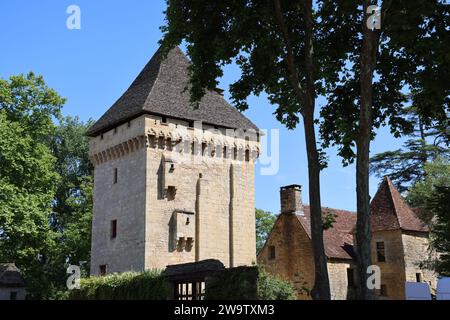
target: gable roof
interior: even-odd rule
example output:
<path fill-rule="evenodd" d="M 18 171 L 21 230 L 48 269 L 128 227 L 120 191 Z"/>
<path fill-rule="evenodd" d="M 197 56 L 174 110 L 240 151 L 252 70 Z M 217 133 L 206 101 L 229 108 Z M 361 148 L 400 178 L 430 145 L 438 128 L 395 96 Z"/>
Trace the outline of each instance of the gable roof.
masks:
<path fill-rule="evenodd" d="M 350 233 L 356 224 L 356 214 L 350 211 L 335 209 L 323 207 L 322 210 L 323 214 L 330 214 L 334 215 L 335 222 L 333 222 L 332 226 L 324 231 L 324 241 L 325 253 L 328 258 L 343 259 L 353 259 L 353 235 Z M 304 204 L 303 209 L 304 214 L 295 214 L 309 238 L 311 238 L 310 217 L 310 207 L 305 205 Z"/>
<path fill-rule="evenodd" d="M 188 67 L 191 63 L 179 48 L 175 47 L 168 53 L 167 58 L 163 60 L 160 47 L 144 68 L 126 91 L 88 131 L 88 136 L 95 136 L 133 118 L 146 113 L 191 121 L 198 120 L 208 124 L 230 128 L 259 130 L 254 124 L 236 109 L 226 102 L 223 96 L 214 91 L 207 91 L 196 110 L 190 102 L 190 93 L 185 89 L 189 81 Z"/>
<path fill-rule="evenodd" d="M 414 211 L 404 200 L 389 178 L 385 177 L 371 203 L 371 227 L 372 231 L 395 230 L 402 229 L 400 230 L 411 231 L 428 232 L 429 230 L 425 223 L 417 216 L 417 211 Z"/>
<path fill-rule="evenodd" d="M 20 273 L 20 270 L 16 267 L 14 263 L 0 263 L 0 286 L 17 287 L 24 287 L 25 283 Z"/>

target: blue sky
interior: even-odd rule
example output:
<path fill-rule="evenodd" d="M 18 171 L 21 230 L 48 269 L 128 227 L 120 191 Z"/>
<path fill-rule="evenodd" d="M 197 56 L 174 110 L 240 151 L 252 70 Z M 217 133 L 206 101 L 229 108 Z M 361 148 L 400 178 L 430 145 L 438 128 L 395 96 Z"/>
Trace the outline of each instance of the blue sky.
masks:
<path fill-rule="evenodd" d="M 126 89 L 156 50 L 158 41 L 161 37 L 160 26 L 164 24 L 165 0 L 70 0 L 42 0 L 38 1 L 16 0 L 0 2 L 0 37 L 2 45 L 0 49 L 0 78 L 7 78 L 11 75 L 31 71 L 43 75 L 48 84 L 68 100 L 62 112 L 67 115 L 78 115 L 83 121 L 90 118 L 98 119 Z M 245 113 L 259 128 L 268 129 L 278 128 L 280 132 L 280 168 L 277 175 L 263 176 L 259 174 L 259 165 L 257 165 L 255 177 L 256 207 L 277 213 L 279 209 L 279 187 L 294 183 L 303 185 L 303 200 L 308 203 L 307 167 L 303 129 L 301 125 L 295 130 L 287 130 L 277 122 L 272 114 L 276 107 L 270 105 L 264 96 L 249 98 L 251 108 Z M 321 179 L 322 206 L 354 210 L 356 206 L 354 166 L 343 168 L 335 149 L 328 149 L 329 167 L 322 172 Z M 381 129 L 372 145 L 371 154 L 399 148 L 402 140 L 391 137 L 388 129 Z M 81 30 L 70 30 L 66 27 L 67 7 L 74 4 L 81 8 Z M 226 67 L 220 87 L 227 90 L 229 84 L 239 76 L 238 69 L 232 65 Z M 370 184 L 372 197 L 376 190 L 379 179 L 371 177 Z M 318 99 L 318 106 L 324 103 L 324 99 Z"/>

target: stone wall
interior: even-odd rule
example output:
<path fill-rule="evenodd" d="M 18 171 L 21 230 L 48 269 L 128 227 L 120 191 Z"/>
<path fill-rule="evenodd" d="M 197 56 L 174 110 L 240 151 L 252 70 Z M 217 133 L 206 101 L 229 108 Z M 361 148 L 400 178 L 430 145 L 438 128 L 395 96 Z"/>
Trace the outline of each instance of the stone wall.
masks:
<path fill-rule="evenodd" d="M 129 128 L 127 123 L 119 127 L 116 133 L 112 130 L 104 134 L 102 140 L 101 136 L 91 139 L 90 152 L 98 156 L 99 152 L 103 153 L 104 161 L 96 161 L 94 173 L 94 211 L 92 228 L 91 274 L 97 276 L 100 272 L 100 266 L 105 264 L 108 273 L 130 270 L 139 271 L 144 271 L 145 197 L 145 180 L 146 150 L 142 138 L 134 138 L 144 136 L 144 118 L 141 117 L 132 121 Z M 132 150 L 125 152 L 119 148 L 109 149 L 124 143 L 128 139 L 136 139 Z M 111 238 L 111 220 L 117 220 L 117 238 Z M 117 168 L 117 183 L 114 183 L 114 172 Z"/>
<path fill-rule="evenodd" d="M 249 265 L 256 261 L 255 249 L 254 162 L 259 152 L 259 142 L 257 137 L 223 136 L 225 129 L 211 128 L 206 125 L 190 127 L 188 122 L 145 115 L 91 140 L 90 149 L 91 158 L 95 166 L 93 238 L 92 245 L 92 274 L 98 274 L 99 265 L 108 264 L 108 272 L 159 268 L 163 270 L 167 265 L 196 261 L 211 258 L 219 259 L 227 266 Z M 109 229 L 112 219 L 118 220 L 117 239 L 111 239 Z M 118 184 L 112 184 L 114 168 L 118 168 Z"/>
<path fill-rule="evenodd" d="M 10 300 L 12 291 L 13 292 L 16 292 L 16 300 L 25 300 L 26 296 L 26 289 L 22 287 L 18 288 L 12 287 L 0 287 L 0 300 Z"/>
<path fill-rule="evenodd" d="M 429 257 L 428 247 L 429 247 L 428 233 L 412 232 L 404 232 L 402 234 L 402 239 L 404 251 L 406 281 L 413 282 L 417 281 L 416 274 L 419 273 L 422 279 L 422 282 L 428 283 L 432 292 L 435 293 L 437 282 L 437 276 L 435 272 L 425 269 L 423 269 L 418 265 Z"/>
<path fill-rule="evenodd" d="M 404 299 L 405 297 L 404 287 L 405 279 L 405 271 L 404 252 L 402 240 L 402 235 L 400 230 L 393 230 L 391 231 L 384 231 L 374 232 L 372 235 L 372 263 L 380 267 L 381 275 L 381 285 L 386 286 L 386 296 L 380 296 L 378 291 L 376 291 L 378 299 Z M 376 242 L 384 242 L 386 262 L 379 262 L 377 258 Z"/>
<path fill-rule="evenodd" d="M 281 214 L 278 218 L 265 245 L 258 255 L 258 263 L 262 265 L 269 273 L 278 275 L 294 284 L 298 292 L 298 299 L 311 299 L 307 291 L 312 289 L 314 282 L 314 262 L 311 241 L 294 214 Z M 270 247 L 275 246 L 275 259 L 270 259 Z"/>
<path fill-rule="evenodd" d="M 347 269 L 352 268 L 356 274 L 355 266 L 353 262 L 347 260 L 329 259 L 327 265 L 330 286 L 331 300 L 350 300 L 354 299 L 355 295 L 355 287 L 349 287 L 347 276 Z"/>

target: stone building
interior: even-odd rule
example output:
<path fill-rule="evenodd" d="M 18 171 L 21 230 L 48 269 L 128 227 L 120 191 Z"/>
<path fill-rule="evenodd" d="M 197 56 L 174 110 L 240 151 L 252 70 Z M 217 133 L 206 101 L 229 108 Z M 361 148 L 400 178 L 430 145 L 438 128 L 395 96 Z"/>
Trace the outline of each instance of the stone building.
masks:
<path fill-rule="evenodd" d="M 26 297 L 26 286 L 23 278 L 19 270 L 14 263 L 0 263 L 0 300 L 24 300 Z"/>
<path fill-rule="evenodd" d="M 87 131 L 90 138 L 90 158 L 94 165 L 94 214 L 92 228 L 91 275 L 132 270 L 140 271 L 155 268 L 163 269 L 170 264 L 192 262 L 211 258 L 219 260 L 227 267 L 256 263 L 255 242 L 254 186 L 254 162 L 259 153 L 259 130 L 252 122 L 227 103 L 219 91 L 208 91 L 196 109 L 192 106 L 187 88 L 189 61 L 179 48 L 175 48 L 164 58 L 159 49 L 127 90 L 99 120 Z"/>
<path fill-rule="evenodd" d="M 405 299 L 405 281 L 414 281 L 427 282 L 432 289 L 436 289 L 436 275 L 431 271 L 420 268 L 419 263 L 427 257 L 428 241 L 428 229 L 402 198 L 389 179 L 385 177 L 371 203 L 372 255 L 372 262 L 381 268 L 381 287 L 375 292 L 380 299 Z M 299 299 L 310 299 L 309 293 L 314 283 L 314 264 L 311 239 L 309 207 L 301 203 L 301 187 L 297 185 L 281 187 L 281 212 L 276 221 L 266 243 L 258 255 L 258 263 L 264 265 L 268 271 L 290 280 L 299 290 Z M 322 208 L 323 215 L 333 219 L 332 227 L 324 230 L 324 242 L 332 299 L 344 300 L 354 298 L 355 294 L 356 277 L 354 257 L 356 214 L 349 211 L 326 208 Z"/>

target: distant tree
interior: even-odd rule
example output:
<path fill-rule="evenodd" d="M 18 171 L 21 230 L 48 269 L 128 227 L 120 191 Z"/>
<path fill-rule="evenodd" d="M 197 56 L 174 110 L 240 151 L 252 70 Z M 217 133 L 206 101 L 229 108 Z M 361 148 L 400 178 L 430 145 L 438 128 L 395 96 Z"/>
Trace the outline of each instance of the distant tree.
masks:
<path fill-rule="evenodd" d="M 15 262 L 24 273 L 28 292 L 35 298 L 45 297 L 51 290 L 52 257 L 56 248 L 56 235 L 51 229 L 48 222 L 52 212 L 52 204 L 54 196 L 60 177 L 54 168 L 56 160 L 47 145 L 49 137 L 56 131 L 52 118 L 60 116 L 60 110 L 65 101 L 54 90 L 47 87 L 42 77 L 37 76 L 30 72 L 26 75 L 11 76 L 9 80 L 0 79 L 0 260 L 8 262 Z"/>
<path fill-rule="evenodd" d="M 92 120 L 85 123 L 81 122 L 78 117 L 72 117 L 68 116 L 61 119 L 48 145 L 56 159 L 55 168 L 61 178 L 57 186 L 53 203 L 53 210 L 49 223 L 57 236 L 56 240 L 59 245 L 59 249 L 55 258 L 59 261 L 59 266 L 55 268 L 54 281 L 64 286 L 67 277 L 66 270 L 68 265 L 80 265 L 84 274 L 89 274 L 90 249 L 91 241 L 91 229 L 93 198 L 93 168 L 88 157 L 88 138 L 85 133 L 92 124 Z"/>
<path fill-rule="evenodd" d="M 265 211 L 260 209 L 255 209 L 256 221 L 256 248 L 257 254 L 261 250 L 265 243 L 270 233 L 277 218 L 275 215 L 270 212 Z"/>
<path fill-rule="evenodd" d="M 27 290 L 31 298 L 51 298 L 59 291 L 65 289 L 67 276 L 66 271 L 68 265 L 86 262 L 80 266 L 86 275 L 89 271 L 89 265 L 92 211 L 92 191 L 93 187 L 92 168 L 88 158 L 88 140 L 85 134 L 91 122 L 83 123 L 77 118 L 61 117 L 60 110 L 65 101 L 52 89 L 47 87 L 42 77 L 30 73 L 26 75 L 13 76 L 8 80 L 0 79 L 0 261 L 15 262 L 23 272 L 27 285 Z"/>
<path fill-rule="evenodd" d="M 408 192 L 407 200 L 412 206 L 421 208 L 421 217 L 430 225 L 431 231 L 431 256 L 423 263 L 427 266 L 432 268 L 441 275 L 450 276 L 450 163 L 448 159 L 439 158 L 434 161 L 426 164 L 425 169 L 426 175 L 424 180 L 417 183 Z M 440 256 L 435 256 L 436 252 Z"/>
<path fill-rule="evenodd" d="M 445 126 L 436 122 L 432 127 L 428 128 L 424 125 L 419 116 L 412 110 L 408 110 L 410 120 L 414 124 L 414 131 L 411 132 L 410 137 L 403 145 L 401 149 L 379 153 L 371 158 L 370 172 L 378 177 L 382 177 L 388 175 L 394 184 L 401 193 L 405 192 L 409 188 L 425 178 L 425 174 L 424 165 L 440 157 L 445 157 L 450 158 L 450 134 Z"/>

